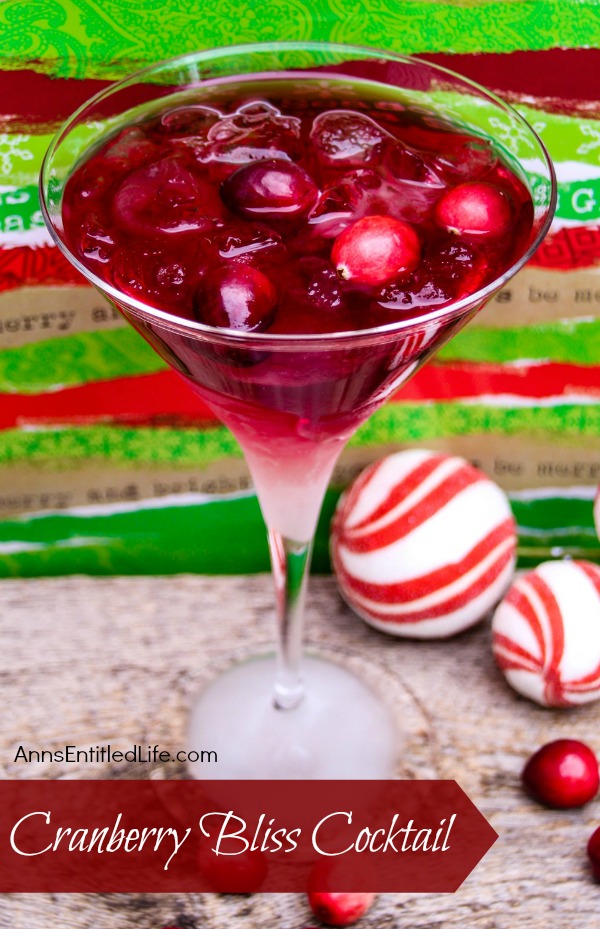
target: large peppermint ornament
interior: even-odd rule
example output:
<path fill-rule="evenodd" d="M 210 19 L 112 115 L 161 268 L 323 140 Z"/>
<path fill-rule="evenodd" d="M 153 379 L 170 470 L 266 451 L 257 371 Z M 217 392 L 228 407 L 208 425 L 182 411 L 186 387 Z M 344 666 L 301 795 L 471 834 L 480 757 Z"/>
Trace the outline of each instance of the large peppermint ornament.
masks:
<path fill-rule="evenodd" d="M 369 624 L 392 635 L 422 638 L 441 638 L 450 636 L 478 622 L 497 603 L 512 580 L 515 562 L 516 540 L 515 524 L 506 495 L 485 475 L 463 459 L 420 449 L 395 453 L 366 468 L 340 499 L 332 524 L 331 545 L 332 562 L 341 593 L 350 606 Z"/>
<path fill-rule="evenodd" d="M 495 612 L 492 625 L 494 655 L 509 684 L 518 692 L 543 706 L 566 707 L 587 703 L 600 698 L 600 567 L 586 561 L 557 561 L 544 563 L 517 579 Z"/>

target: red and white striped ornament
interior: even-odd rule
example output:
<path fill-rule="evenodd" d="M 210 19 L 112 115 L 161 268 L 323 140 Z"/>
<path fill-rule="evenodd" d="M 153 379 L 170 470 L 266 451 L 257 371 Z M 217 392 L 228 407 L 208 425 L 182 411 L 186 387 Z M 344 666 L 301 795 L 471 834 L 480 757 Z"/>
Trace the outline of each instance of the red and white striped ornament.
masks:
<path fill-rule="evenodd" d="M 498 601 L 512 580 L 515 562 L 516 540 L 515 522 L 505 493 L 484 474 L 462 458 L 421 450 L 409 450 L 390 455 L 366 468 L 341 497 L 332 523 L 331 548 L 332 563 L 342 595 L 355 612 L 374 627 L 394 635 L 421 638 L 446 638 L 478 622 Z"/>
<path fill-rule="evenodd" d="M 594 701 L 600 697 L 600 567 L 584 561 L 545 562 L 516 580 L 495 612 L 492 625 L 494 655 L 509 684 L 522 695 L 544 706 L 567 707 Z"/>

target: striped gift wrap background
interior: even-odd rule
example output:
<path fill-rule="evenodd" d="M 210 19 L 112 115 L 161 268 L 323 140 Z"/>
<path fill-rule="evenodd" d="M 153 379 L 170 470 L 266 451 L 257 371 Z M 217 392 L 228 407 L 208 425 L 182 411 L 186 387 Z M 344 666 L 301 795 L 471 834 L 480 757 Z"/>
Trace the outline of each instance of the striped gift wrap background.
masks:
<path fill-rule="evenodd" d="M 318 532 L 314 569 L 328 572 L 328 525 L 340 490 L 367 462 L 399 447 L 418 445 L 466 455 L 508 491 L 519 528 L 519 556 L 522 567 L 564 553 L 600 561 L 600 545 L 593 526 L 592 500 L 600 479 L 600 109 L 600 20 L 597 0 L 584 2 L 383 0 L 372 4 L 267 0 L 260 4 L 222 0 L 193 0 L 182 8 L 172 0 L 133 0 L 125 8 L 111 0 L 100 6 L 84 0 L 42 0 L 33 6 L 10 0 L 0 6 L 0 577 L 87 573 L 249 572 L 268 569 L 268 557 L 259 510 L 236 442 L 130 327 L 111 312 L 50 243 L 38 209 L 37 178 L 43 154 L 58 124 L 93 92 L 140 66 L 196 48 L 255 40 L 336 39 L 420 54 L 486 84 L 519 108 L 540 133 L 556 164 L 560 198 L 553 230 L 534 258 L 482 314 L 359 431 L 343 457 L 326 500 Z"/>

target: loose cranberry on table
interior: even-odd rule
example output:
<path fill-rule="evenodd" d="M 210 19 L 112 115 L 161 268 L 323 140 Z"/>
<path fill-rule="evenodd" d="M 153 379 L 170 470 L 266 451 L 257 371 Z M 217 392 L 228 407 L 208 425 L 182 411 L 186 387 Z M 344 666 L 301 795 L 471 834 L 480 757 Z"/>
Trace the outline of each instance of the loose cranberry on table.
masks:
<path fill-rule="evenodd" d="M 308 902 L 314 915 L 322 922 L 331 926 L 348 926 L 360 919 L 370 908 L 376 896 L 374 893 L 343 893 L 308 891 Z"/>
<path fill-rule="evenodd" d="M 600 785 L 598 762 L 594 752 L 586 745 L 580 741 L 568 739 L 559 739 L 545 745 L 533 754 L 524 767 L 522 774 L 522 780 L 526 790 L 532 798 L 548 806 L 559 808 L 568 808 L 581 806 L 590 801 L 596 796 Z"/>
<path fill-rule="evenodd" d="M 593 876 L 600 883 L 600 827 L 598 827 L 590 837 L 587 847 L 587 853 L 591 864 Z"/>

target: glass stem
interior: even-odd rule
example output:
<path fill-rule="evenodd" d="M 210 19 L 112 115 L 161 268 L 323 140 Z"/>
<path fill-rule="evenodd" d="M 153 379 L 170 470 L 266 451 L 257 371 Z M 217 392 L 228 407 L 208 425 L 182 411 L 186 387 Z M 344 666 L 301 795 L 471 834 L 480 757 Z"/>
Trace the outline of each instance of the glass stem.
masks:
<path fill-rule="evenodd" d="M 286 538 L 274 530 L 268 529 L 268 536 L 275 590 L 278 633 L 277 666 L 273 697 L 275 708 L 291 711 L 301 703 L 305 693 L 301 671 L 303 621 L 304 603 L 312 551 L 312 541 L 299 543 Z"/>

